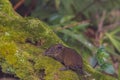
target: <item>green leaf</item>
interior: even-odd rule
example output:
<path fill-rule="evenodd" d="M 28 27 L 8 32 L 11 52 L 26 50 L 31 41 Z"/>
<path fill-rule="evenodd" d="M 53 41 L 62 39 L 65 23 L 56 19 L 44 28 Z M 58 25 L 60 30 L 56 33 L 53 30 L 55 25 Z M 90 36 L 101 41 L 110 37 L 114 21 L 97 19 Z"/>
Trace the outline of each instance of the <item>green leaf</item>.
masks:
<path fill-rule="evenodd" d="M 102 66 L 106 63 L 108 58 L 109 58 L 109 55 L 105 50 L 103 46 L 101 46 L 97 51 L 96 55 L 96 59 L 97 59 L 99 65 Z"/>
<path fill-rule="evenodd" d="M 83 23 L 79 24 L 77 26 L 73 27 L 72 26 L 72 30 L 78 31 L 81 30 L 86 29 L 87 26 L 88 28 L 89 23 Z"/>
<path fill-rule="evenodd" d="M 106 35 L 112 43 L 115 48 L 120 52 L 120 41 L 116 39 L 115 35 L 112 35 L 108 33 L 106 33 Z"/>
<path fill-rule="evenodd" d="M 60 21 L 60 23 L 64 23 L 69 21 L 75 16 L 71 15 L 66 15 L 68 16 L 64 16 Z"/>
<path fill-rule="evenodd" d="M 116 73 L 115 72 L 114 68 L 112 64 L 108 62 L 108 58 L 110 57 L 108 53 L 106 52 L 104 47 L 102 45 L 97 51 L 96 56 L 96 60 L 97 58 L 98 63 L 100 66 L 100 70 L 110 74 Z"/>
<path fill-rule="evenodd" d="M 91 51 L 94 52 L 95 48 L 92 44 L 88 41 L 87 40 L 82 34 L 76 34 L 69 30 L 65 29 L 66 30 L 59 31 L 75 39 L 81 43 L 87 48 Z"/>
<path fill-rule="evenodd" d="M 104 65 L 100 68 L 107 73 L 112 74 L 116 73 L 115 72 L 115 70 L 112 64 L 108 63 L 105 64 L 107 65 Z"/>
<path fill-rule="evenodd" d="M 114 35 L 119 32 L 120 32 L 120 28 L 118 28 L 116 29 L 111 32 L 110 31 L 110 35 Z"/>
<path fill-rule="evenodd" d="M 95 56 L 90 59 L 90 63 L 93 67 L 97 64 L 97 60 Z"/>

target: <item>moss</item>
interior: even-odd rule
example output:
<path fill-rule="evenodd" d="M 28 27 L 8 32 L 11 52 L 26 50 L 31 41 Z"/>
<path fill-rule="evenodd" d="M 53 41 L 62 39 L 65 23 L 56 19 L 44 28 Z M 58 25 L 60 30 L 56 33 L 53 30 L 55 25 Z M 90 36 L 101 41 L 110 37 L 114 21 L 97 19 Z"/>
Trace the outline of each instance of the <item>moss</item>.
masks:
<path fill-rule="evenodd" d="M 1 41 L 0 48 L 0 63 L 3 72 L 8 73 L 14 74 L 21 79 L 28 80 L 39 80 L 40 76 L 39 71 L 40 70 L 43 68 L 47 69 L 46 70 L 46 73 L 49 74 L 45 78 L 48 80 L 55 78 L 53 77 L 57 71 L 60 71 L 56 68 L 59 66 L 61 66 L 61 64 L 60 63 L 56 62 L 57 63 L 55 67 L 53 67 L 53 62 L 48 59 L 44 58 L 42 55 L 44 51 L 43 47 L 44 48 L 46 48 L 53 44 L 62 42 L 48 27 L 48 26 L 41 22 L 37 19 L 28 18 L 22 19 L 24 18 L 13 17 L 12 13 L 10 14 L 5 14 L 7 13 L 1 12 L 0 13 L 0 21 L 1 19 L 0 26 L 0 43 Z M 42 41 L 44 42 L 38 46 L 35 46 L 34 43 L 39 40 Z M 26 41 L 28 39 L 32 42 L 26 42 Z M 40 64 L 38 66 L 38 63 L 42 63 Z M 53 72 L 54 73 L 50 74 L 49 73 Z M 8 10 L 7 8 L 8 12 L 9 13 L 9 9 Z M 36 66 L 37 64 L 38 68 Z M 5 10 L 6 10 L 6 9 L 2 9 Z M 50 62 L 49 64 L 47 63 Z M 43 66 L 45 67 L 40 67 Z"/>
<path fill-rule="evenodd" d="M 7 15 L 17 18 L 23 18 L 21 17 L 15 12 L 14 11 L 11 4 L 10 4 L 9 0 L 0 0 L 0 12 L 7 13 Z M 18 16 L 15 16 L 16 15 Z"/>
<path fill-rule="evenodd" d="M 58 62 L 50 58 L 46 57 L 41 57 L 43 58 L 40 58 L 36 60 L 35 69 L 39 70 L 40 69 L 45 69 L 45 75 L 46 73 L 45 80 L 58 80 L 56 79 L 63 80 L 78 80 L 78 76 L 73 72 L 69 70 L 70 71 L 60 71 L 59 69 L 64 66 L 62 65 Z"/>
<path fill-rule="evenodd" d="M 46 48 L 50 47 L 53 44 L 59 43 L 63 43 L 46 24 L 41 21 L 37 19 L 31 18 L 23 18 L 14 12 L 10 3 L 9 4 L 9 0 L 0 0 L 0 66 L 2 67 L 2 71 L 6 73 L 10 73 L 15 75 L 21 79 L 24 80 L 39 80 L 41 76 L 43 76 L 43 74 L 41 72 L 41 70 L 45 69 L 45 76 L 44 74 L 45 80 L 78 80 L 78 77 L 75 72 L 69 70 L 67 71 L 59 71 L 60 68 L 64 66 L 59 63 L 60 62 L 55 61 L 55 60 L 45 56 L 43 56 L 43 54 Z M 96 71 L 92 68 L 84 61 L 84 70 L 91 74 L 93 79 L 94 78 L 101 80 L 105 79 L 106 80 L 116 80 L 113 78 L 108 76 L 104 76 L 104 75 Z"/>

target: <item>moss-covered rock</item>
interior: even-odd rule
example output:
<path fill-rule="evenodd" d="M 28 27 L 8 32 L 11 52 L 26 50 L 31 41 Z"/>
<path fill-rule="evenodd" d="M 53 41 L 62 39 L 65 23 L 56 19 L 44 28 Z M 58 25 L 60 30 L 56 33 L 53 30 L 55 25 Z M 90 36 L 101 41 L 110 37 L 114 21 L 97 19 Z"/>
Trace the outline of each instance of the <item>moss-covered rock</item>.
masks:
<path fill-rule="evenodd" d="M 78 77 L 75 72 L 69 70 L 67 71 L 59 71 L 59 67 L 60 68 L 64 65 L 62 65 L 58 62 L 48 57 L 44 56 L 43 55 L 45 49 L 49 47 L 53 44 L 59 43 L 63 43 L 54 33 L 46 24 L 37 19 L 33 18 L 23 18 L 13 11 L 11 4 L 10 5 L 9 0 L 0 0 L 0 66 L 2 67 L 2 71 L 6 73 L 8 73 L 16 75 L 18 77 L 23 80 L 39 80 L 42 78 L 44 78 L 46 80 L 79 80 Z M 114 80 L 116 79 L 108 76 L 105 76 L 102 74 L 96 71 L 92 68 L 84 61 L 84 70 L 85 70 L 90 74 L 92 78 L 91 79 L 95 78 L 98 80 Z"/>

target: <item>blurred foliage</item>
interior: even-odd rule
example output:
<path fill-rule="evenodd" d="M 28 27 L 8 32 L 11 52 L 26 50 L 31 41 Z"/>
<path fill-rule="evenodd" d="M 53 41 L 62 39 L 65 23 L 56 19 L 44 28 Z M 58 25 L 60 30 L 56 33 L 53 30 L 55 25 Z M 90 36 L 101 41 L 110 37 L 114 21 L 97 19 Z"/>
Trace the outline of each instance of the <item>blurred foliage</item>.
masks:
<path fill-rule="evenodd" d="M 113 74 L 115 73 L 114 67 L 113 67 L 112 63 L 109 62 L 109 58 L 110 56 L 105 50 L 104 46 L 100 46 L 99 50 L 98 48 L 95 58 L 96 57 L 99 67 L 100 65 L 100 70 L 104 71 L 108 73 Z"/>
<path fill-rule="evenodd" d="M 106 17 L 104 23 L 103 28 L 111 23 L 115 23 L 116 20 L 108 21 L 111 20 L 111 13 L 115 11 L 112 10 L 118 10 L 120 9 L 119 4 L 120 4 L 120 0 L 112 1 L 114 0 L 51 0 L 34 0 L 32 1 L 36 1 L 35 10 L 34 8 L 32 12 L 31 10 L 31 16 L 39 18 L 47 22 L 53 29 L 62 39 L 64 41 L 72 47 L 76 49 L 77 49 L 80 53 L 82 49 L 83 51 L 81 52 L 88 54 L 92 54 L 88 50 L 92 51 L 93 54 L 95 52 L 95 47 L 93 43 L 93 42 L 90 41 L 94 39 L 88 37 L 85 35 L 85 31 L 86 32 L 88 28 L 92 28 L 93 29 L 97 32 L 98 27 L 98 23 L 100 18 L 95 18 L 97 17 L 101 17 L 104 10 L 105 12 L 106 10 Z M 25 4 L 26 6 L 33 0 L 26 0 Z M 116 49 L 118 50 L 117 44 L 116 46 L 114 42 L 113 42 Z M 104 38 L 102 39 L 103 43 L 101 44 L 104 44 Z M 92 47 L 88 47 L 92 45 L 94 48 L 90 49 Z M 65 31 L 70 31 L 69 34 Z M 72 37 L 70 36 L 75 36 L 78 38 Z M 82 23 L 83 20 L 86 23 Z M 87 49 L 88 52 L 86 52 L 86 50 L 83 49 Z M 106 36 L 107 35 L 103 36 L 106 37 Z M 113 16 L 115 16 L 114 14 Z M 81 24 L 78 24 L 79 23 Z M 74 25 L 75 24 L 77 25 Z M 67 26 L 69 27 L 66 27 Z"/>
<path fill-rule="evenodd" d="M 105 46 L 105 51 L 107 51 L 110 56 L 108 57 L 112 59 L 111 60 L 111 62 L 117 63 L 113 61 L 120 62 L 120 38 L 119 39 L 120 33 L 120 9 L 119 3 L 120 5 L 120 0 L 25 0 L 24 4 L 24 8 L 21 9 L 23 9 L 26 7 L 28 10 L 24 12 L 23 17 L 29 10 L 30 12 L 30 16 L 39 18 L 40 19 L 48 23 L 50 26 L 63 41 L 71 47 L 75 49 L 80 53 L 87 59 L 87 58 L 91 58 L 94 59 L 94 55 L 97 54 L 97 51 L 101 45 Z M 19 2 L 19 0 L 11 0 L 14 2 Z M 105 16 L 103 16 L 104 10 L 106 12 Z M 34 6 L 32 4 L 32 1 L 35 1 Z M 111 58 L 111 54 L 115 59 Z M 103 20 L 102 21 L 102 16 L 105 19 Z M 98 57 L 102 57 L 100 54 Z M 103 59 L 100 58 L 98 61 Z M 31 6 L 32 6 L 35 8 L 31 8 Z M 16 10 L 19 10 L 20 6 L 19 8 Z M 111 70 L 113 69 L 111 68 L 110 68 Z"/>
<path fill-rule="evenodd" d="M 106 33 L 106 35 L 110 41 L 113 46 L 117 49 L 119 55 L 120 53 L 120 48 L 119 50 L 120 46 L 120 37 L 119 39 L 120 28 L 118 26 L 118 28 L 113 31 L 112 31 L 108 33 Z"/>

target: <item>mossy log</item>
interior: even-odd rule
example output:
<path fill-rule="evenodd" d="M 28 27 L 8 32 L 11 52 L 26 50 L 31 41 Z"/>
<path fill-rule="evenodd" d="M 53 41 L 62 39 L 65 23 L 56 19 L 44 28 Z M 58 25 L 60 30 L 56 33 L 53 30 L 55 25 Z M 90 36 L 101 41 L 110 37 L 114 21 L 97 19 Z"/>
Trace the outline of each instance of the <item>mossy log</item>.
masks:
<path fill-rule="evenodd" d="M 59 67 L 60 69 L 63 65 L 51 58 L 44 56 L 43 55 L 44 51 L 49 47 L 54 44 L 59 43 L 63 43 L 49 27 L 49 26 L 44 23 L 38 19 L 34 18 L 24 18 L 19 15 L 13 10 L 12 6 L 9 1 L 10 0 L 0 0 L 0 67 L 1 67 L 3 72 L 6 73 L 12 74 L 16 76 L 20 79 L 23 80 L 56 80 L 79 80 L 78 77 L 75 72 L 71 71 L 72 70 L 64 71 L 59 71 Z M 87 80 L 93 80 L 91 79 L 102 80 L 115 80 L 115 78 L 107 75 L 105 75 L 99 72 L 94 69 L 84 60 L 84 70 L 90 75 Z"/>

